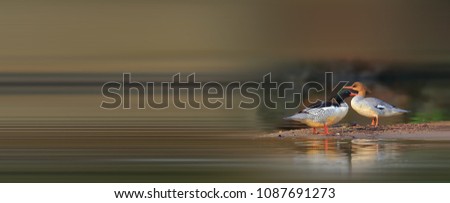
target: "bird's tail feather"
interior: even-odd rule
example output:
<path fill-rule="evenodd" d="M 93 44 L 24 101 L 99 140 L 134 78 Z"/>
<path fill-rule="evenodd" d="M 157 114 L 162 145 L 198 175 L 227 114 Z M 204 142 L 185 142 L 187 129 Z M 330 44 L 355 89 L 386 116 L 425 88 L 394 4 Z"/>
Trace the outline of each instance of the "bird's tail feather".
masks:
<path fill-rule="evenodd" d="M 398 108 L 395 108 L 395 111 L 399 113 L 408 113 L 411 111 L 402 109 Z"/>
<path fill-rule="evenodd" d="M 289 120 L 298 121 L 306 119 L 307 117 L 306 115 L 302 113 L 297 113 L 299 114 L 295 114 L 291 116 L 283 118 L 285 119 L 283 120 Z"/>

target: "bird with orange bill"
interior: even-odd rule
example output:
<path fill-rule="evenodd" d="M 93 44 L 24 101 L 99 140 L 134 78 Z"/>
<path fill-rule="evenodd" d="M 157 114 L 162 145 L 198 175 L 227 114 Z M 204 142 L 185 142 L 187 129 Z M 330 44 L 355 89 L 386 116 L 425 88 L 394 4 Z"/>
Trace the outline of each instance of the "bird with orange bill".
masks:
<path fill-rule="evenodd" d="M 399 115 L 409 112 L 409 111 L 398 108 L 379 99 L 370 97 L 365 97 L 368 90 L 366 86 L 360 82 L 356 82 L 349 86 L 345 86 L 344 89 L 352 90 L 358 92 L 357 95 L 352 98 L 351 103 L 351 107 L 359 114 L 366 117 L 372 118 L 372 122 L 371 125 L 377 127 L 379 124 L 379 117 L 387 117 Z"/>

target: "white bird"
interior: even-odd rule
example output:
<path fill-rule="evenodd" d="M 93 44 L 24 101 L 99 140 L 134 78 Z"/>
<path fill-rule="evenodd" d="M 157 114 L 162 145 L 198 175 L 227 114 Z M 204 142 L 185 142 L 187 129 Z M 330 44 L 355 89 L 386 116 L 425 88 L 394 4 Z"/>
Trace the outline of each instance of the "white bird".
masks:
<path fill-rule="evenodd" d="M 285 118 L 287 120 L 292 120 L 301 122 L 313 128 L 313 133 L 316 134 L 316 128 L 320 127 L 324 127 L 324 134 L 329 134 L 328 127 L 329 126 L 337 123 L 343 119 L 347 113 L 349 108 L 347 104 L 345 103 L 344 99 L 350 96 L 353 96 L 354 94 L 347 90 L 343 91 L 329 102 L 318 102 L 309 106 L 305 109 L 292 116 Z"/>
<path fill-rule="evenodd" d="M 365 98 L 367 89 L 361 82 L 356 82 L 351 86 L 347 86 L 343 88 L 353 90 L 359 92 L 351 101 L 351 105 L 354 110 L 359 114 L 366 117 L 372 118 L 372 122 L 371 125 L 377 127 L 379 123 L 379 117 L 388 117 L 398 115 L 409 112 L 409 111 L 398 108 L 379 99 L 375 98 Z"/>

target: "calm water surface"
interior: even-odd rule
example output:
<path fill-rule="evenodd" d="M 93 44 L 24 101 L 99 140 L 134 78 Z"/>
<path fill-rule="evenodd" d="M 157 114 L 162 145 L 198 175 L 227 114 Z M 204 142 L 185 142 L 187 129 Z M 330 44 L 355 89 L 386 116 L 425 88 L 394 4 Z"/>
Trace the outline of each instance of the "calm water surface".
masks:
<path fill-rule="evenodd" d="M 48 127 L 44 125 L 20 128 L 2 127 L 0 146 L 0 181 L 5 182 L 450 182 L 450 142 L 402 140 L 360 140 L 281 138 L 258 138 L 259 133 L 249 132 L 219 133 L 203 132 L 158 132 L 156 128 L 117 125 L 92 127 L 92 124 L 78 127 L 63 125 Z"/>

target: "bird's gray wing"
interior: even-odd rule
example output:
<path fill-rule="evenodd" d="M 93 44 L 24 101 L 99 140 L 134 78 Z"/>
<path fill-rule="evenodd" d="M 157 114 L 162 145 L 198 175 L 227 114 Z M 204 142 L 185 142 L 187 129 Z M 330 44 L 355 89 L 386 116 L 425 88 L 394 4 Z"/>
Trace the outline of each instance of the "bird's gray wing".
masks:
<path fill-rule="evenodd" d="M 324 112 L 324 110 L 320 108 L 308 108 L 310 109 L 305 109 L 304 112 L 301 113 L 306 113 L 316 116 L 322 115 Z"/>
<path fill-rule="evenodd" d="M 364 99 L 366 103 L 370 104 L 369 105 L 374 107 L 380 110 L 383 110 L 388 108 L 391 109 L 389 108 L 394 108 L 394 106 L 383 101 L 379 99 L 375 98 L 368 98 Z"/>

